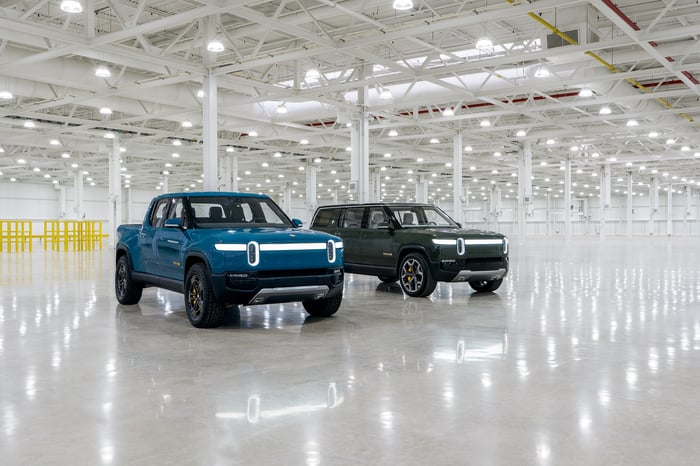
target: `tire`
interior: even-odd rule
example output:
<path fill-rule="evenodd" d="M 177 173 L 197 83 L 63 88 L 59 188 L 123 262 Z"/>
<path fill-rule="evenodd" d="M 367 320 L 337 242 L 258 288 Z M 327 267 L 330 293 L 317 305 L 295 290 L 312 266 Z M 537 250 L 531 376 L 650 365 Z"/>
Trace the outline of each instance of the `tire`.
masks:
<path fill-rule="evenodd" d="M 398 279 L 398 277 L 394 276 L 389 277 L 385 276 L 379 276 L 378 279 L 384 283 L 386 283 L 388 284 L 396 282 Z"/>
<path fill-rule="evenodd" d="M 415 297 L 424 297 L 430 295 L 435 289 L 437 282 L 432 275 L 427 262 L 422 254 L 414 253 L 410 253 L 404 257 L 401 261 L 399 269 L 399 282 L 402 289 L 408 296 Z"/>
<path fill-rule="evenodd" d="M 343 297 L 342 293 L 338 295 L 328 298 L 313 300 L 302 301 L 303 306 L 309 315 L 316 317 L 328 317 L 336 313 L 340 306 Z"/>
<path fill-rule="evenodd" d="M 490 292 L 494 291 L 499 288 L 503 280 L 502 278 L 494 280 L 486 281 L 470 281 L 469 284 L 475 291 L 480 292 Z"/>
<path fill-rule="evenodd" d="M 115 273 L 115 293 L 119 303 L 125 305 L 133 305 L 138 303 L 142 297 L 143 285 L 132 278 L 129 261 L 126 255 L 121 255 L 117 261 Z"/>
<path fill-rule="evenodd" d="M 212 328 L 220 326 L 225 313 L 225 305 L 216 301 L 212 288 L 210 277 L 205 265 L 198 263 L 193 265 L 189 270 L 185 282 L 185 307 L 187 316 L 190 322 L 194 327 L 201 328 Z"/>

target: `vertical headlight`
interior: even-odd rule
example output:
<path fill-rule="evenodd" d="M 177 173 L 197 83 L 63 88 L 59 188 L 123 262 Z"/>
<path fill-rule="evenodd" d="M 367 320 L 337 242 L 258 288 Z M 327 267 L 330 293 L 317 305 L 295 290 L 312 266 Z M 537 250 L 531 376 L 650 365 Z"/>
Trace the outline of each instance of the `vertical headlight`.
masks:
<path fill-rule="evenodd" d="M 327 243 L 326 248 L 327 254 L 327 258 L 330 263 L 334 262 L 336 257 L 335 242 L 332 240 L 328 240 Z"/>
<path fill-rule="evenodd" d="M 248 243 L 246 248 L 248 261 L 249 265 L 253 266 L 257 266 L 259 263 L 259 245 L 256 241 L 252 241 Z"/>
<path fill-rule="evenodd" d="M 503 254 L 508 254 L 508 239 L 509 238 L 505 237 L 503 239 Z"/>
<path fill-rule="evenodd" d="M 466 251 L 465 248 L 465 242 L 463 238 L 459 238 L 456 241 L 456 245 L 457 253 L 459 256 L 464 255 Z"/>

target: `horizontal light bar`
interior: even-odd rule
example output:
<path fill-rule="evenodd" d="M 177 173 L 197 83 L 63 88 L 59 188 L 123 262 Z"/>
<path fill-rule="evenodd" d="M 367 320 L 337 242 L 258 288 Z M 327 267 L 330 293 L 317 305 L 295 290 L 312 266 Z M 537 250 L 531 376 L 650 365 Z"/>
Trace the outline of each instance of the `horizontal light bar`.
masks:
<path fill-rule="evenodd" d="M 294 251 L 317 250 L 326 250 L 326 243 L 275 243 L 273 244 L 260 244 L 260 251 Z M 246 244 L 215 244 L 215 249 L 219 251 L 240 252 L 246 252 Z M 336 249 L 343 249 L 343 242 L 335 242 Z"/>

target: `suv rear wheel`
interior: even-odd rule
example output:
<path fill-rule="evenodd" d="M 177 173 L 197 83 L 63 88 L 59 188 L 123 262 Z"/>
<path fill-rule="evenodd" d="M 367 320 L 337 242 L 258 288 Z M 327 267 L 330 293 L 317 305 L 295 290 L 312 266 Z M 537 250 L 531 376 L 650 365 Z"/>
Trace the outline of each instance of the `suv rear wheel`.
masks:
<path fill-rule="evenodd" d="M 399 282 L 401 287 L 406 294 L 412 297 L 424 297 L 430 295 L 435 289 L 437 282 L 431 273 L 426 260 L 423 255 L 416 253 L 410 253 L 402 259 L 399 269 Z"/>

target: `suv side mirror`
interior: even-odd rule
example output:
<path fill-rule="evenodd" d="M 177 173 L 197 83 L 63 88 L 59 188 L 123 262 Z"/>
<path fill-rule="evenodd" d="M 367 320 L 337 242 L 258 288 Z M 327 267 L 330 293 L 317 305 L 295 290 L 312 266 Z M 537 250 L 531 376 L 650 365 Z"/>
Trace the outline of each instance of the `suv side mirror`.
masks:
<path fill-rule="evenodd" d="M 293 220 L 292 218 L 292 222 L 295 228 L 300 228 L 303 226 L 303 222 L 299 219 L 298 218 L 294 218 Z"/>
<path fill-rule="evenodd" d="M 182 220 L 179 218 L 170 218 L 165 220 L 164 226 L 170 228 L 175 228 L 182 229 L 184 228 Z"/>

